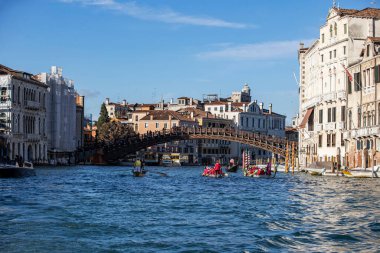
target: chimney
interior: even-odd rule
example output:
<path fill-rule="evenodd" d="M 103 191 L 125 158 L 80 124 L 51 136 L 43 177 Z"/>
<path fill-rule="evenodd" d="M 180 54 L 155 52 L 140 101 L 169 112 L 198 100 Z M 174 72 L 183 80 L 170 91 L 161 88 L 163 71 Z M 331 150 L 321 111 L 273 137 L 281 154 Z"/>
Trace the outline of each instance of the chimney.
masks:
<path fill-rule="evenodd" d="M 107 105 L 109 105 L 110 101 L 109 98 L 106 98 L 105 103 Z"/>
<path fill-rule="evenodd" d="M 228 102 L 228 111 L 231 112 L 232 110 L 232 103 L 230 102 Z"/>
<path fill-rule="evenodd" d="M 122 105 L 125 106 L 126 106 L 127 102 L 126 104 L 126 100 L 125 98 L 122 102 Z"/>
<path fill-rule="evenodd" d="M 150 120 L 153 121 L 153 114 L 150 114 Z"/>
<path fill-rule="evenodd" d="M 173 98 L 170 99 L 170 104 L 173 104 Z"/>
<path fill-rule="evenodd" d="M 193 103 L 193 98 L 190 98 L 190 105 L 194 104 Z"/>
<path fill-rule="evenodd" d="M 264 106 L 263 102 L 260 102 L 259 105 L 261 111 L 262 111 Z"/>
<path fill-rule="evenodd" d="M 299 45 L 299 49 L 303 49 L 304 47 L 304 43 L 302 41 Z"/>
<path fill-rule="evenodd" d="M 269 114 L 272 114 L 272 103 L 270 103 L 269 106 Z"/>

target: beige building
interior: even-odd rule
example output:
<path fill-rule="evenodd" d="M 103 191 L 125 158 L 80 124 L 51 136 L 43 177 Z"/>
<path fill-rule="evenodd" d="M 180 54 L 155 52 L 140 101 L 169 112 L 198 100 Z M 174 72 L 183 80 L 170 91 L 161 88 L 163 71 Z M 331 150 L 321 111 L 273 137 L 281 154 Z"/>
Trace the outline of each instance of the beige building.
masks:
<path fill-rule="evenodd" d="M 22 156 L 25 161 L 32 161 L 36 163 L 47 163 L 47 151 L 48 139 L 46 126 L 47 122 L 47 113 L 46 113 L 48 86 L 40 81 L 32 74 L 22 71 L 14 70 L 0 64 L 0 122 L 1 158 L 6 157 L 13 160 L 17 156 Z"/>
<path fill-rule="evenodd" d="M 299 156 L 301 166 L 306 166 L 315 161 L 330 161 L 345 158 L 345 148 L 343 135 L 346 119 L 346 104 L 347 100 L 346 85 L 347 74 L 345 68 L 360 61 L 360 54 L 364 44 L 368 37 L 380 36 L 380 9 L 368 8 L 362 10 L 344 9 L 333 7 L 329 11 L 326 21 L 320 28 L 319 39 L 309 48 L 304 48 L 302 43 L 299 51 L 300 77 L 299 137 Z"/>
<path fill-rule="evenodd" d="M 376 85 L 380 84 L 380 37 L 369 37 L 366 41 L 360 55 L 363 59 L 358 63 L 349 67 L 348 70 L 353 79 L 347 79 L 347 121 L 346 130 L 343 137 L 346 141 L 346 149 L 347 165 L 350 167 L 362 167 L 367 168 L 380 164 L 380 87 Z"/>

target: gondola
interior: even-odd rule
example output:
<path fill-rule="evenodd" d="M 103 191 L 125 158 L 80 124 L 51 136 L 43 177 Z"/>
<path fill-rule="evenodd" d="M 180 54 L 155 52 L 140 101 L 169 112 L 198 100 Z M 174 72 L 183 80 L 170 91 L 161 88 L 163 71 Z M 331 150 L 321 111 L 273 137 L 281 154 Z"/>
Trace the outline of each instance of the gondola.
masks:
<path fill-rule="evenodd" d="M 228 166 L 226 170 L 228 172 L 232 173 L 236 173 L 238 169 L 238 165 L 231 165 L 233 166 Z"/>
<path fill-rule="evenodd" d="M 206 167 L 203 172 L 202 175 L 202 176 L 206 177 L 219 178 L 227 177 L 228 175 L 227 173 L 223 173 L 223 171 L 220 175 L 220 173 L 215 173 L 214 169 L 211 167 Z"/>
<path fill-rule="evenodd" d="M 136 177 L 141 177 L 145 176 L 145 175 L 147 171 L 145 170 L 140 171 L 136 171 L 132 170 L 133 176 Z"/>
<path fill-rule="evenodd" d="M 273 178 L 276 176 L 277 170 L 277 166 L 275 166 L 273 173 L 272 173 L 270 164 L 268 164 L 266 168 L 261 168 L 257 166 L 254 166 L 250 168 L 246 169 L 243 170 L 243 174 L 245 177 L 262 178 Z"/>

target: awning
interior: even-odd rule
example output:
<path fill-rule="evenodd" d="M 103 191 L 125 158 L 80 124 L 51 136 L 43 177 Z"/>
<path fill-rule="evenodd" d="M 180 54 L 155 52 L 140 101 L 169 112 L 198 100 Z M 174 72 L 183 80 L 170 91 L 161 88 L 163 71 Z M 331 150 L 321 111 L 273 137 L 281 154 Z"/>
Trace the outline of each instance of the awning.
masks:
<path fill-rule="evenodd" d="M 308 120 L 314 109 L 314 107 L 310 108 L 309 108 L 306 113 L 300 125 L 298 126 L 301 128 L 305 128 L 306 124 L 308 121 Z"/>

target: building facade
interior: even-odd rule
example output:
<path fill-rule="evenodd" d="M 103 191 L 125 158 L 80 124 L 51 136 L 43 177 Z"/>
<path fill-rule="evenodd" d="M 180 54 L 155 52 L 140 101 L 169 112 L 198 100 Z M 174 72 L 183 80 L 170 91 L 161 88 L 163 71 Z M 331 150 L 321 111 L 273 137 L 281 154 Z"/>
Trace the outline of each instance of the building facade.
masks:
<path fill-rule="evenodd" d="M 37 163 L 43 163 L 47 161 L 47 149 L 48 143 L 46 122 L 47 124 L 47 92 L 48 86 L 40 81 L 30 73 L 14 70 L 0 64 L 0 87 L 1 91 L 0 106 L 0 128 L 1 142 L 2 146 L 1 150 L 3 158 L 14 159 L 19 155 L 25 160 Z"/>
<path fill-rule="evenodd" d="M 359 63 L 353 65 L 348 68 L 348 72 L 352 78 L 347 78 L 347 119 L 346 130 L 344 134 L 346 149 L 347 166 L 354 168 L 358 167 L 363 168 L 371 167 L 380 164 L 380 86 L 376 86 L 380 84 L 380 37 L 369 37 L 366 41 L 360 55 L 362 59 Z"/>
<path fill-rule="evenodd" d="M 298 52 L 300 69 L 299 112 L 299 160 L 301 167 L 317 161 L 345 161 L 345 147 L 343 133 L 345 129 L 347 96 L 346 84 L 347 74 L 346 68 L 360 61 L 360 53 L 367 38 L 377 36 L 380 32 L 380 25 L 379 21 L 380 15 L 379 9 L 369 8 L 362 10 L 344 9 L 333 7 L 329 11 L 326 21 L 320 28 L 319 39 L 309 48 L 301 47 Z"/>
<path fill-rule="evenodd" d="M 62 74 L 62 68 L 61 68 L 52 65 L 50 73 L 42 73 L 38 75 L 39 80 L 44 83 L 49 87 L 49 91 L 47 95 L 47 108 L 46 106 L 47 119 L 48 151 L 49 164 L 60 164 L 75 163 L 75 153 L 78 147 L 77 128 L 77 109 L 76 98 L 77 94 L 74 88 L 74 83 L 72 80 L 65 78 Z"/>

